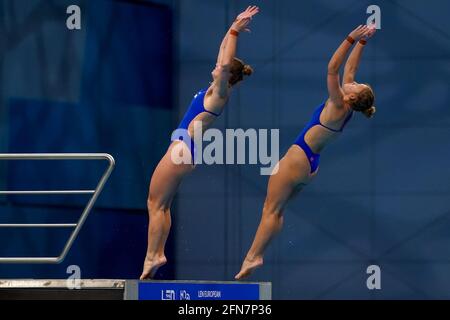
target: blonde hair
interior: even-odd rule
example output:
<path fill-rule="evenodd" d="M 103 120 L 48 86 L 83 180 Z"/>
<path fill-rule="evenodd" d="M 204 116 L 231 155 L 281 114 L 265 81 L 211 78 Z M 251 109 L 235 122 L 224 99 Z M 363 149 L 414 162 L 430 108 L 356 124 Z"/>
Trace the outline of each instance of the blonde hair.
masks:
<path fill-rule="evenodd" d="M 372 89 L 368 84 L 367 87 L 363 91 L 359 93 L 356 99 L 352 104 L 353 111 L 354 110 L 360 112 L 362 112 L 365 116 L 369 118 L 373 117 L 376 111 L 376 106 L 375 108 L 374 103 L 375 97 Z"/>
<path fill-rule="evenodd" d="M 365 116 L 369 118 L 373 117 L 373 116 L 376 112 L 376 108 L 375 106 L 371 106 L 371 107 L 361 112 L 365 115 Z"/>

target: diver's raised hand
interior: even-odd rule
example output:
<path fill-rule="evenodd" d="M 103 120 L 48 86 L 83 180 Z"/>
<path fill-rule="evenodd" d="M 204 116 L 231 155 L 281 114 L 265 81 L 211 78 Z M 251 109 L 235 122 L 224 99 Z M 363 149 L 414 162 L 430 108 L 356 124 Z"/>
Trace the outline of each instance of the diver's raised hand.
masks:
<path fill-rule="evenodd" d="M 246 10 L 239 14 L 233 23 L 232 28 L 233 29 L 239 32 L 244 31 L 250 32 L 248 31 L 250 31 L 247 27 L 251 21 L 254 16 L 258 13 L 259 13 L 259 7 L 255 6 L 249 6 Z"/>
<path fill-rule="evenodd" d="M 360 40 L 367 32 L 369 28 L 365 25 L 360 25 L 350 33 L 349 36 L 356 41 Z"/>

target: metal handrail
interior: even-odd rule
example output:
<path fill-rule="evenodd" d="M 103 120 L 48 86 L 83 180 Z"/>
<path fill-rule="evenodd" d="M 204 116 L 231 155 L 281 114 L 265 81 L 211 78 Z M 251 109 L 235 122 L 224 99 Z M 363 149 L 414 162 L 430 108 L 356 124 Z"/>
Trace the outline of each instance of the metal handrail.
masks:
<path fill-rule="evenodd" d="M 49 195 L 49 194 L 56 195 L 66 195 L 87 194 L 91 194 L 95 193 L 95 190 L 31 190 L 29 191 L 0 191 L 0 195 L 44 195 L 42 194 Z"/>
<path fill-rule="evenodd" d="M 79 219 L 76 224 L 0 224 L 0 228 L 74 228 L 60 255 L 56 257 L 0 257 L 0 263 L 61 263 L 65 258 L 88 216 L 115 166 L 115 160 L 110 154 L 102 153 L 44 153 L 42 154 L 0 154 L 0 160 L 107 160 L 109 164 L 97 185 L 95 190 L 35 190 L 23 191 L 19 190 L 15 191 L 0 191 L 0 195 L 15 194 L 21 195 L 25 194 L 32 195 L 65 194 L 92 194 Z"/>
<path fill-rule="evenodd" d="M 28 223 L 24 224 L 0 224 L 0 228 L 72 228 L 77 226 L 77 224 L 75 223 L 61 223 L 47 224 L 49 223 L 43 224 L 33 224 Z"/>

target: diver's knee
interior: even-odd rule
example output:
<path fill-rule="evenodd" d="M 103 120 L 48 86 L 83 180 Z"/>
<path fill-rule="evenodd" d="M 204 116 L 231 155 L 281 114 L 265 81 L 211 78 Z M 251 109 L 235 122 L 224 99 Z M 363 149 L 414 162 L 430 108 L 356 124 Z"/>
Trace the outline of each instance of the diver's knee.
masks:
<path fill-rule="evenodd" d="M 150 215 L 151 214 L 155 214 L 158 212 L 165 212 L 169 211 L 170 207 L 170 205 L 162 201 L 161 200 L 151 196 L 149 196 L 147 200 L 147 207 Z"/>
<path fill-rule="evenodd" d="M 275 201 L 270 199 L 266 199 L 264 203 L 263 210 L 264 214 L 269 215 L 273 215 L 279 217 L 283 216 L 282 215 L 282 213 L 281 206 Z"/>

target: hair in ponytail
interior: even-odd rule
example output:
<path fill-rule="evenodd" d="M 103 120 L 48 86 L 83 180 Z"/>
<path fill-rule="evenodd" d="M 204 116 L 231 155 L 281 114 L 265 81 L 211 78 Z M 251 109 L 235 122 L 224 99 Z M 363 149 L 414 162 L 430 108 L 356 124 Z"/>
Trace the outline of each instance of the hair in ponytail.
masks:
<path fill-rule="evenodd" d="M 375 96 L 371 87 L 367 85 L 367 87 L 363 91 L 359 93 L 356 99 L 352 104 L 352 109 L 356 111 L 361 112 L 367 117 L 369 118 L 373 117 L 376 111 L 376 107 L 374 105 Z"/>
<path fill-rule="evenodd" d="M 361 111 L 365 116 L 369 118 L 373 117 L 376 112 L 376 108 L 375 106 L 371 106 L 371 107 L 362 111 Z"/>
<path fill-rule="evenodd" d="M 241 60 L 237 58 L 234 58 L 231 65 L 230 71 L 232 75 L 231 76 L 229 80 L 230 85 L 234 85 L 244 79 L 244 76 L 250 76 L 253 72 L 253 68 L 249 65 L 246 64 Z"/>

